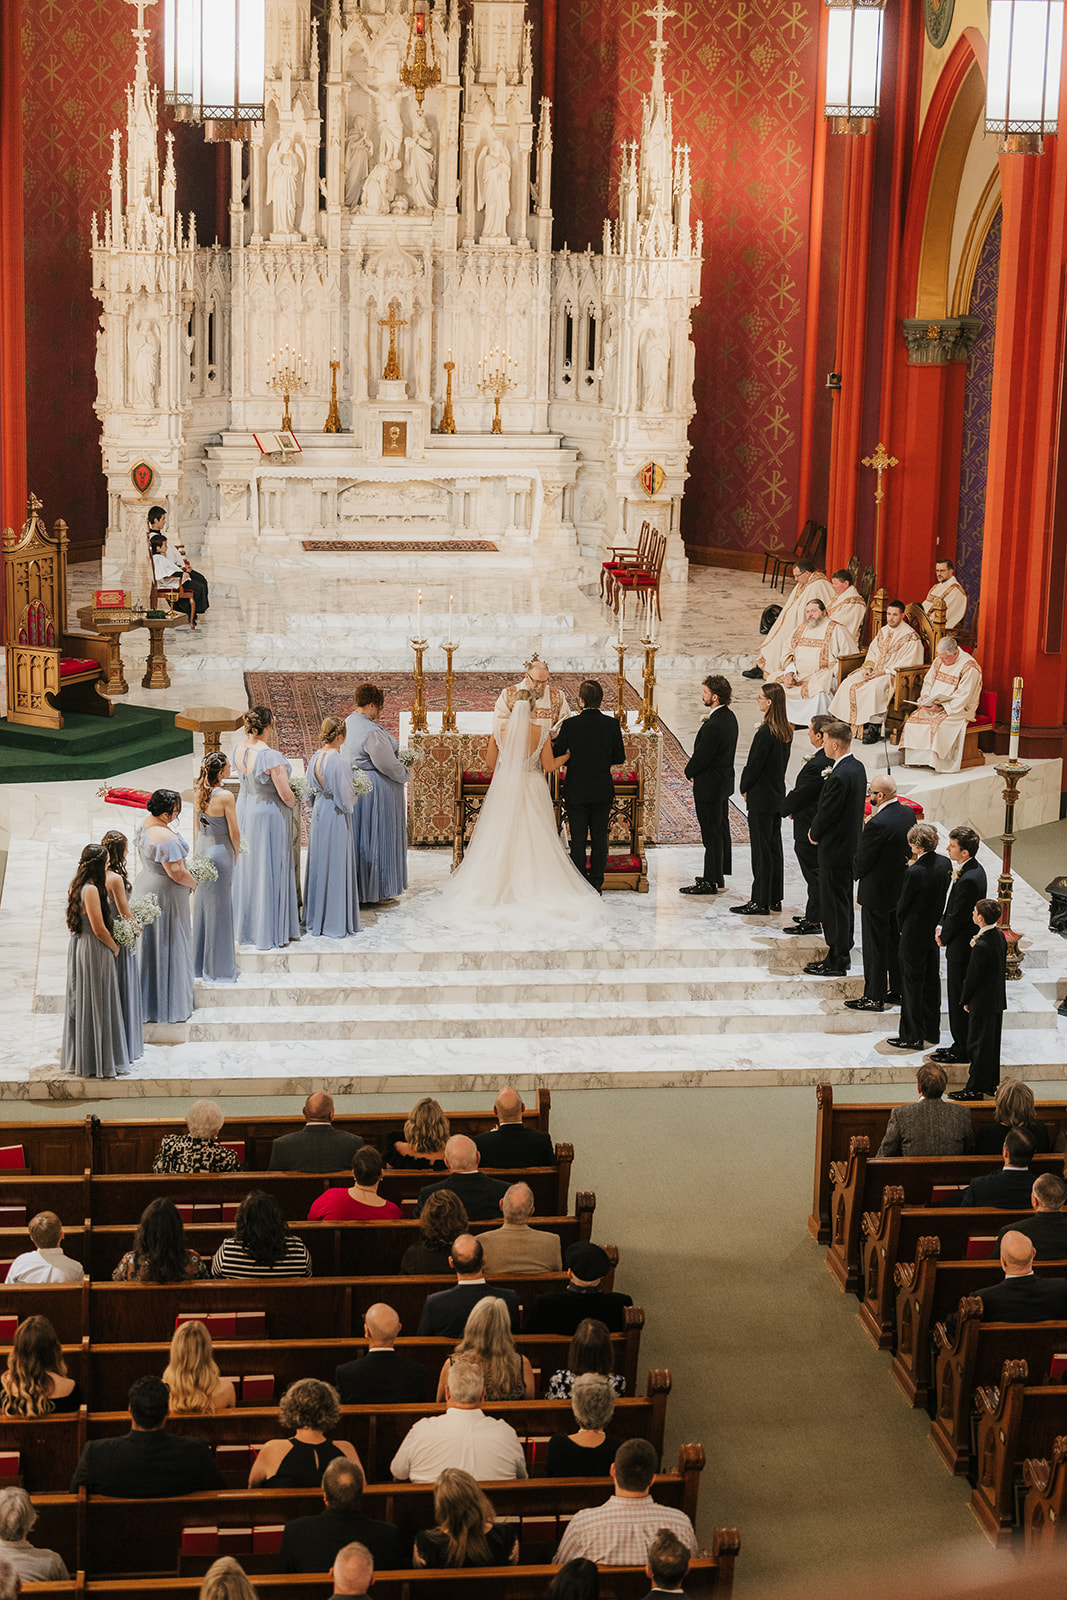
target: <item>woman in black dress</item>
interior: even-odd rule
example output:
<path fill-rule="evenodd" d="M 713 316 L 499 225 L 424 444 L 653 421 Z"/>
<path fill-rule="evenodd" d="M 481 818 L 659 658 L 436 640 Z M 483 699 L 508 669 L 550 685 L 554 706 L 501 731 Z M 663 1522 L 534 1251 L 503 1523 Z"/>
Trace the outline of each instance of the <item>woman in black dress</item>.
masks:
<path fill-rule="evenodd" d="M 790 754 L 793 730 L 787 714 L 785 691 L 779 683 L 769 683 L 761 687 L 757 703 L 764 719 L 754 736 L 739 784 L 740 792 L 747 805 L 753 875 L 751 898 L 748 903 L 728 908 L 735 914 L 767 915 L 781 910 L 784 885 L 784 867 L 781 828 L 786 789 L 785 776 Z"/>
<path fill-rule="evenodd" d="M 18 1325 L 7 1361 L 7 1368 L 0 1376 L 0 1412 L 8 1416 L 39 1417 L 77 1411 L 85 1401 L 79 1384 L 69 1377 L 61 1346 L 52 1323 L 45 1316 L 35 1315 L 25 1319 Z"/>
<path fill-rule="evenodd" d="M 415 1106 L 405 1122 L 402 1134 L 389 1135 L 386 1140 L 385 1167 L 418 1170 L 444 1169 L 444 1148 L 450 1133 L 448 1118 L 436 1100 L 425 1096 Z"/>
<path fill-rule="evenodd" d="M 419 1238 L 405 1250 L 401 1262 L 401 1273 L 419 1275 L 450 1274 L 453 1270 L 450 1261 L 452 1244 L 459 1235 L 469 1231 L 469 1222 L 463 1202 L 451 1190 L 439 1189 L 429 1195 L 418 1218 L 420 1229 Z"/>
<path fill-rule="evenodd" d="M 574 1380 L 571 1395 L 572 1410 L 579 1429 L 573 1434 L 556 1434 L 549 1439 L 545 1474 L 550 1477 L 607 1477 L 621 1441 L 607 1437 L 606 1430 L 614 1411 L 615 1392 L 609 1376 L 586 1372 Z"/>
<path fill-rule="evenodd" d="M 318 1488 L 328 1463 L 342 1455 L 362 1469 L 358 1454 L 350 1442 L 343 1439 L 332 1442 L 328 1436 L 340 1423 L 340 1398 L 334 1386 L 308 1377 L 292 1384 L 283 1396 L 279 1406 L 279 1423 L 289 1437 L 269 1441 L 260 1449 L 249 1475 L 249 1488 Z"/>
<path fill-rule="evenodd" d="M 517 1563 L 519 1551 L 518 1532 L 514 1525 L 500 1523 L 490 1503 L 472 1476 L 461 1469 L 447 1468 L 439 1474 L 434 1489 L 435 1527 L 416 1535 L 414 1546 L 414 1566 L 434 1568 L 476 1566 L 483 1567 Z"/>

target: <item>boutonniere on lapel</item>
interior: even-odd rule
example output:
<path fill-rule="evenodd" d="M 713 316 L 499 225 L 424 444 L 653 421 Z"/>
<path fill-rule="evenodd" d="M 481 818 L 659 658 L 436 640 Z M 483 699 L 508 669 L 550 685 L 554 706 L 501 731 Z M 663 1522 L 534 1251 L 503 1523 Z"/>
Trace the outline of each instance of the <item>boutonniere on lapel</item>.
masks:
<path fill-rule="evenodd" d="M 958 880 L 961 874 L 962 868 L 958 867 L 952 871 L 952 883 L 955 884 Z"/>
<path fill-rule="evenodd" d="M 831 776 L 834 770 L 833 764 L 825 768 L 822 772 L 821 777 L 824 782 Z"/>

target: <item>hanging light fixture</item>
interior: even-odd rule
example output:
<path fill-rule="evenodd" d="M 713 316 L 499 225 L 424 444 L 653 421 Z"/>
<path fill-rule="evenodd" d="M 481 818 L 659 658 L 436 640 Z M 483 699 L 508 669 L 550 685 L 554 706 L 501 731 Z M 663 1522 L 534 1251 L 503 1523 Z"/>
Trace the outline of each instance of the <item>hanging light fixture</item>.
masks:
<path fill-rule="evenodd" d="M 1003 153 L 1041 154 L 1043 135 L 1057 132 L 1063 36 L 1063 0 L 990 0 L 986 131 L 998 134 L 998 149 Z"/>
<path fill-rule="evenodd" d="M 835 133 L 866 134 L 879 113 L 884 11 L 885 0 L 825 0 L 829 11 L 825 114 Z"/>
<path fill-rule="evenodd" d="M 164 33 L 165 59 L 165 102 L 180 120 L 204 121 L 206 139 L 229 139 L 247 137 L 264 112 L 265 46 L 265 0 L 165 0 Z"/>
<path fill-rule="evenodd" d="M 400 80 L 406 86 L 413 89 L 420 114 L 427 89 L 437 86 L 441 80 L 441 72 L 437 61 L 427 0 L 413 0 L 409 21 L 409 31 L 404 61 L 400 70 Z M 429 60 L 427 56 L 427 38 L 429 38 Z"/>

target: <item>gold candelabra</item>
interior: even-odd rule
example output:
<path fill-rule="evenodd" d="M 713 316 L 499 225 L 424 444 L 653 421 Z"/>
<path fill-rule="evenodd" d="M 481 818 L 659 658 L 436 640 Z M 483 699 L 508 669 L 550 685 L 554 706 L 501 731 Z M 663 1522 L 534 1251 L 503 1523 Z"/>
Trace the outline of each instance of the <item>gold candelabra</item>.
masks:
<path fill-rule="evenodd" d="M 621 641 L 615 644 L 618 659 L 617 676 L 617 703 L 616 718 L 623 732 L 628 732 L 627 715 L 624 702 L 625 683 L 624 660 L 627 646 Z"/>
<path fill-rule="evenodd" d="M 655 700 L 656 677 L 655 672 L 655 656 L 659 646 L 646 636 L 641 642 L 644 646 L 645 656 L 642 676 L 643 680 L 643 692 L 639 715 L 639 726 L 643 731 L 650 732 L 655 730 L 657 719 Z"/>
<path fill-rule="evenodd" d="M 481 361 L 481 388 L 493 397 L 495 405 L 494 417 L 491 429 L 491 434 L 498 435 L 503 433 L 500 409 L 501 398 L 517 386 L 518 363 L 499 347 L 495 347 Z"/>
<path fill-rule="evenodd" d="M 309 379 L 309 360 L 301 356 L 299 352 L 286 344 L 279 353 L 270 355 L 267 362 L 268 386 L 272 391 L 283 396 L 284 406 L 281 431 L 292 431 L 292 422 L 289 405 L 291 395 L 302 393 L 307 387 Z"/>
<path fill-rule="evenodd" d="M 443 364 L 447 375 L 445 402 L 438 430 L 438 434 L 456 434 L 456 429 L 452 406 L 453 380 L 453 374 L 456 363 L 450 358 Z"/>
<path fill-rule="evenodd" d="M 1022 955 L 1019 949 L 1019 935 L 1011 929 L 1010 923 L 1013 897 L 1012 849 L 1016 836 L 1014 829 L 1014 813 L 1019 794 L 1019 784 L 1031 769 L 1030 765 L 1011 756 L 1007 761 L 995 765 L 996 772 L 1004 779 L 1005 823 L 1001 837 L 1003 845 L 1002 866 L 998 881 L 998 899 L 1001 909 L 1000 926 L 1007 944 L 1006 979 L 1019 980 L 1022 975 Z"/>
<path fill-rule="evenodd" d="M 447 659 L 445 686 L 446 701 L 442 719 L 442 732 L 453 732 L 457 731 L 456 715 L 453 706 L 453 689 L 454 685 L 453 658 L 456 646 L 450 642 L 443 646 Z"/>
<path fill-rule="evenodd" d="M 423 666 L 423 657 L 428 644 L 427 640 L 415 637 L 411 642 L 416 658 L 414 677 L 415 685 L 415 697 L 411 708 L 410 719 L 411 732 L 423 733 L 427 731 L 427 722 L 424 692 L 425 684 L 425 676 Z"/>
<path fill-rule="evenodd" d="M 330 363 L 331 371 L 331 399 L 327 418 L 323 429 L 324 433 L 338 433 L 342 431 L 337 401 L 337 374 L 340 363 L 338 359 L 332 359 Z"/>
<path fill-rule="evenodd" d="M 409 31 L 404 61 L 400 69 L 400 80 L 404 85 L 413 89 L 420 114 L 422 112 L 424 99 L 427 89 L 437 86 L 441 80 L 441 71 L 437 61 L 431 21 L 427 9 L 426 0 L 415 0 L 410 13 Z M 427 38 L 430 46 L 429 60 L 427 54 Z"/>

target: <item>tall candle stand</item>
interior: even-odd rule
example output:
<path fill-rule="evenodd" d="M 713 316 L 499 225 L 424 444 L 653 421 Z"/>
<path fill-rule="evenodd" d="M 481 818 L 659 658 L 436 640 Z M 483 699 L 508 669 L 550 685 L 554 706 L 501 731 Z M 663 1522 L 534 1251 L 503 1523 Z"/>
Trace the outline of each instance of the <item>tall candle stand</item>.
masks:
<path fill-rule="evenodd" d="M 453 643 L 449 642 L 443 646 L 447 658 L 446 677 L 445 684 L 446 698 L 442 721 L 442 732 L 453 732 L 457 731 L 456 715 L 453 708 L 453 657 L 456 647 Z"/>
<path fill-rule="evenodd" d="M 331 399 L 327 418 L 322 432 L 334 434 L 342 431 L 337 399 L 337 374 L 340 364 L 339 360 L 335 359 L 330 361 L 331 373 Z"/>
<path fill-rule="evenodd" d="M 639 715 L 639 725 L 642 730 L 648 732 L 654 731 L 657 723 L 657 715 L 655 703 L 655 656 L 659 646 L 647 637 L 641 641 L 644 646 L 645 652 L 643 671 L 643 695 Z"/>
<path fill-rule="evenodd" d="M 309 361 L 286 344 L 278 355 L 272 354 L 268 357 L 267 368 L 268 372 L 267 383 L 269 388 L 283 397 L 284 407 L 280 432 L 292 431 L 292 422 L 289 406 L 290 397 L 305 390 L 309 381 Z"/>
<path fill-rule="evenodd" d="M 443 364 L 446 372 L 446 393 L 443 411 L 437 433 L 455 435 L 456 427 L 453 412 L 452 396 L 453 376 L 456 364 L 453 360 L 449 359 Z"/>
<path fill-rule="evenodd" d="M 501 435 L 503 431 L 500 410 L 501 399 L 517 386 L 518 363 L 502 349 L 494 348 L 481 362 L 481 388 L 493 397 L 495 405 L 494 416 L 490 432 L 495 435 Z"/>
<path fill-rule="evenodd" d="M 628 732 L 627 715 L 624 702 L 625 681 L 624 660 L 627 646 L 621 641 L 614 645 L 618 657 L 617 680 L 617 705 L 616 718 L 623 732 Z"/>
<path fill-rule="evenodd" d="M 1019 783 L 1031 770 L 1030 765 L 1014 757 L 1005 762 L 996 764 L 995 769 L 1004 780 L 1006 786 L 1003 793 L 1006 809 L 1004 831 L 1001 836 L 1003 845 L 1002 866 L 998 882 L 998 899 L 1001 909 L 1000 927 L 1005 937 L 1007 948 L 1006 979 L 1019 980 L 1022 975 L 1022 955 L 1019 949 L 1019 935 L 1011 929 L 1010 922 L 1013 896 L 1012 849 L 1016 836 L 1014 830 L 1014 813 L 1019 794 Z"/>
<path fill-rule="evenodd" d="M 423 733 L 427 732 L 427 720 L 424 693 L 424 680 L 423 657 L 428 644 L 428 640 L 417 638 L 410 641 L 415 652 L 416 660 L 414 675 L 415 687 L 415 695 L 410 714 L 411 732 Z"/>

